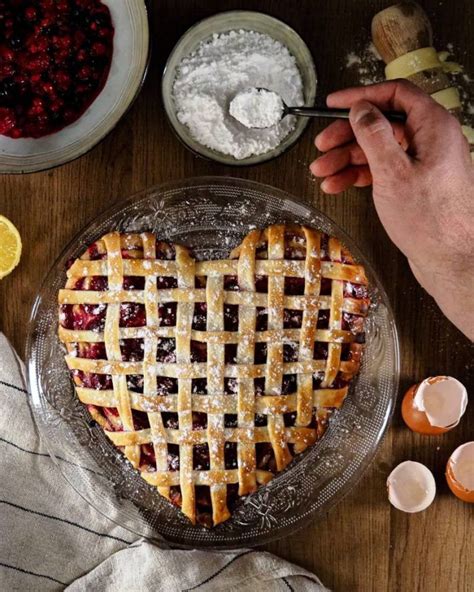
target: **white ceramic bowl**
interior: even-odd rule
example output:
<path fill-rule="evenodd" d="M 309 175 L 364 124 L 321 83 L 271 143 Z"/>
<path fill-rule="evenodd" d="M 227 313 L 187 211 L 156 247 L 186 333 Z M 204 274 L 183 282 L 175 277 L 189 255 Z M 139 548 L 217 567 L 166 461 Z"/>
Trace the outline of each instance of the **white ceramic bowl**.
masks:
<path fill-rule="evenodd" d="M 109 8 L 115 30 L 114 47 L 110 72 L 106 84 L 97 98 L 78 120 L 58 132 L 39 138 L 12 139 L 5 136 L 0 136 L 0 173 L 23 173 L 39 171 L 60 165 L 79 157 L 91 149 L 111 131 L 126 112 L 138 94 L 145 78 L 149 54 L 149 31 L 147 11 L 144 0 L 102 0 Z"/>
<path fill-rule="evenodd" d="M 162 79 L 162 95 L 166 113 L 171 126 L 183 144 L 195 154 L 224 164 L 240 166 L 259 164 L 277 157 L 291 147 L 299 138 L 310 121 L 306 118 L 299 118 L 293 131 L 274 149 L 266 153 L 239 160 L 232 156 L 220 153 L 201 144 L 194 139 L 188 128 L 178 120 L 173 97 L 173 87 L 176 76 L 176 70 L 183 58 L 189 56 L 202 42 L 211 39 L 213 34 L 219 34 L 234 30 L 250 30 L 265 34 L 285 45 L 295 58 L 303 80 L 305 106 L 313 106 L 316 94 L 317 77 L 312 55 L 302 38 L 290 27 L 280 20 L 259 12 L 237 10 L 221 13 L 205 19 L 192 26 L 180 39 L 170 54 Z"/>

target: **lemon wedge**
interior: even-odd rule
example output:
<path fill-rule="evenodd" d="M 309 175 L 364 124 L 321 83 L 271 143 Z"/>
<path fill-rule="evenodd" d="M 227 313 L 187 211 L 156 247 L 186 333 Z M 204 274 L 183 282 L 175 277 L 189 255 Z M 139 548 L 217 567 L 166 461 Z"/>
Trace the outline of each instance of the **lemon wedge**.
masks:
<path fill-rule="evenodd" d="M 18 231 L 11 221 L 0 215 L 0 280 L 10 273 L 11 273 L 18 264 L 20 260 L 22 248 L 22 244 L 20 235 Z"/>

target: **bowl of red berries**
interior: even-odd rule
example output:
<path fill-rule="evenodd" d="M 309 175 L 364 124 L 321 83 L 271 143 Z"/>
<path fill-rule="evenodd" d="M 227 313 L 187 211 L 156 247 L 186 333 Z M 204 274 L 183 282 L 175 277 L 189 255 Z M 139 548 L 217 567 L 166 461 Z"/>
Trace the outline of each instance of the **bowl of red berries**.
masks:
<path fill-rule="evenodd" d="M 144 0 L 0 0 L 0 173 L 21 173 L 38 171 L 63 164 L 84 154 L 104 138 L 115 126 L 136 98 L 145 78 L 149 55 L 149 34 L 147 13 Z"/>

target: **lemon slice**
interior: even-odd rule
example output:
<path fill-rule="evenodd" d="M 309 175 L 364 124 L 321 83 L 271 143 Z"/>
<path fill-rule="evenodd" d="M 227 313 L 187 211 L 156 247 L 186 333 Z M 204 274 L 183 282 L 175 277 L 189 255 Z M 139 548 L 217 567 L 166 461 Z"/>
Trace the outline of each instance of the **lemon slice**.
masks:
<path fill-rule="evenodd" d="M 20 234 L 14 225 L 6 218 L 0 215 L 0 279 L 1 279 L 10 273 L 19 264 L 22 248 L 22 244 Z"/>

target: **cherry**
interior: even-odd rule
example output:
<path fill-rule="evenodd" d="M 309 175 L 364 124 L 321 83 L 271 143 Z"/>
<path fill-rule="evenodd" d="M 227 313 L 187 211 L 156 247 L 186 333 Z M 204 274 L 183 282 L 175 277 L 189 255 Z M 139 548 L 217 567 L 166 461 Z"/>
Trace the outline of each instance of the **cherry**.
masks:
<path fill-rule="evenodd" d="M 6 134 L 14 128 L 16 123 L 15 116 L 11 109 L 3 108 L 0 107 L 0 134 Z"/>
<path fill-rule="evenodd" d="M 69 74 L 67 72 L 59 70 L 54 75 L 54 79 L 58 88 L 58 90 L 63 91 L 67 91 L 71 84 L 71 78 Z"/>
<path fill-rule="evenodd" d="M 146 325 L 146 315 L 145 308 L 143 304 L 133 303 L 125 303 L 120 305 L 120 327 L 138 327 Z"/>
<path fill-rule="evenodd" d="M 4 46 L 0 46 L 0 58 L 5 62 L 11 62 L 14 60 L 15 52 L 8 48 Z"/>
<path fill-rule="evenodd" d="M 51 112 L 55 113 L 59 113 L 64 105 L 64 101 L 61 99 L 55 99 L 55 100 L 51 102 L 49 107 Z"/>
<path fill-rule="evenodd" d="M 87 80 L 91 77 L 92 73 L 91 67 L 87 66 L 83 66 L 79 71 L 77 75 L 80 80 Z"/>
<path fill-rule="evenodd" d="M 24 13 L 27 20 L 32 22 L 36 21 L 37 17 L 38 14 L 36 9 L 35 8 L 30 6 L 26 8 Z"/>
<path fill-rule="evenodd" d="M 3 78 L 13 76 L 15 73 L 15 66 L 10 63 L 3 63 L 5 64 L 0 64 L 0 78 Z"/>
<path fill-rule="evenodd" d="M 107 359 L 105 345 L 106 344 L 102 342 L 96 343 L 89 343 L 83 342 L 78 344 L 76 348 L 78 357 L 89 359 Z"/>
<path fill-rule="evenodd" d="M 106 45 L 103 44 L 105 43 L 97 43 L 99 42 L 92 44 L 92 54 L 96 56 L 103 56 L 107 53 L 107 49 Z"/>

